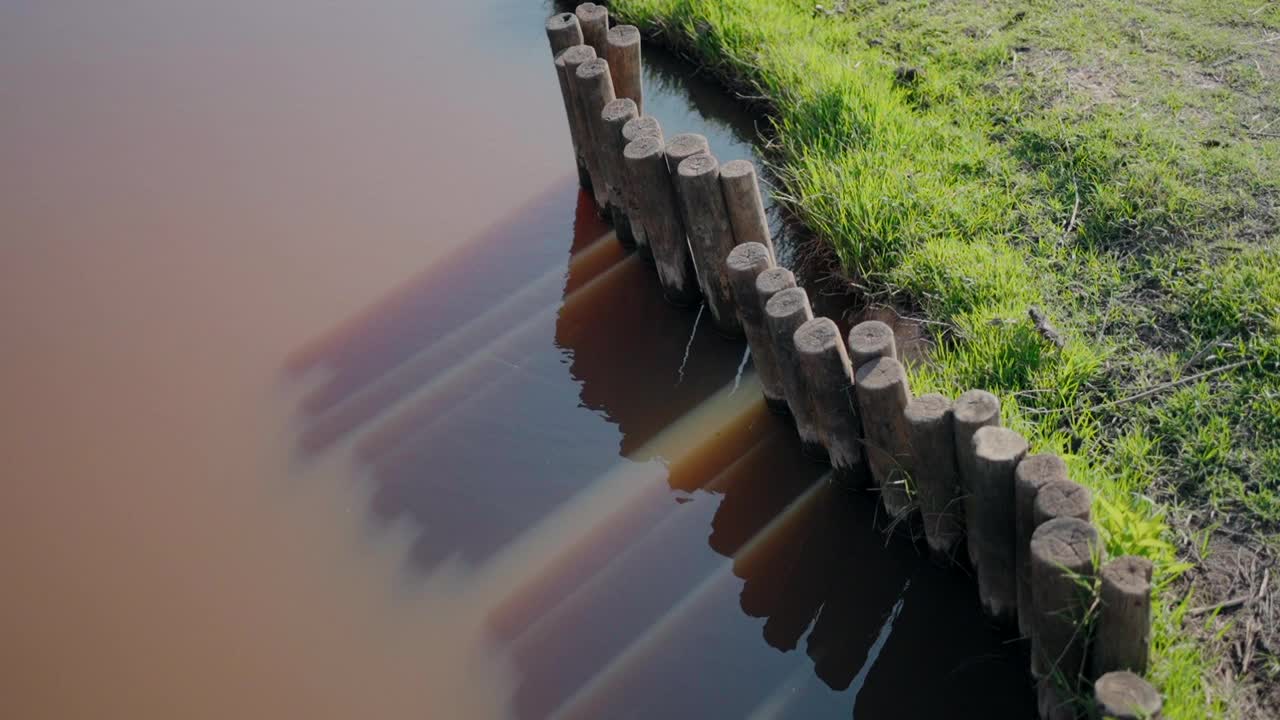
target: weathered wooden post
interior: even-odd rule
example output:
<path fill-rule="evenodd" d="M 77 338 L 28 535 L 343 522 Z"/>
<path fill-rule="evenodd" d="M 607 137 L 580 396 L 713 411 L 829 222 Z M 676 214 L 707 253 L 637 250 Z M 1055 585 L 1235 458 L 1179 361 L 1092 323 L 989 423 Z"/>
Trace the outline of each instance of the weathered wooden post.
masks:
<path fill-rule="evenodd" d="M 785 392 L 764 313 L 764 304 L 757 286 L 757 278 L 764 272 L 774 266 L 774 258 L 765 246 L 758 243 L 741 243 L 732 250 L 726 260 L 727 272 L 739 316 L 748 342 L 753 363 L 759 376 L 766 404 L 776 411 L 778 406 L 786 407 Z"/>
<path fill-rule="evenodd" d="M 607 61 L 600 56 L 583 63 L 576 68 L 577 96 L 586 117 L 592 144 L 590 155 L 595 158 L 595 166 L 597 171 L 593 171 L 593 190 L 600 208 L 605 217 L 611 217 L 610 188 L 612 167 L 605 146 L 605 130 L 602 115 L 603 107 L 616 98 L 613 89 Z"/>
<path fill-rule="evenodd" d="M 1099 717 L 1103 720 L 1160 720 L 1163 707 L 1162 697 L 1157 690 L 1137 674 L 1126 671 L 1118 671 L 1105 674 L 1094 683 L 1094 696 Z"/>
<path fill-rule="evenodd" d="M 628 186 L 638 210 L 632 218 L 633 227 L 640 226 L 653 257 L 664 296 L 673 304 L 684 306 L 695 305 L 700 296 L 697 279 L 688 247 L 673 184 L 666 161 L 665 148 L 661 135 L 643 135 L 625 146 L 623 154 Z"/>
<path fill-rule="evenodd" d="M 881 356 L 861 365 L 855 372 L 855 387 L 865 439 L 865 455 L 873 477 L 881 492 L 882 501 L 890 517 L 896 519 L 905 514 L 909 507 L 909 495 L 906 482 L 912 471 L 910 432 L 905 412 L 911 397 L 905 368 L 893 357 Z"/>
<path fill-rule="evenodd" d="M 1002 427 L 987 426 L 978 429 L 973 437 L 974 466 L 973 489 L 976 513 L 969 518 L 970 541 L 977 546 L 979 596 L 988 615 L 1003 622 L 1013 623 L 1016 614 L 1015 527 L 1014 477 L 1016 468 L 1029 449 L 1028 443 L 1020 434 Z"/>
<path fill-rule="evenodd" d="M 973 435 L 982 427 L 1000 425 L 1000 402 L 994 395 L 983 390 L 972 390 L 962 394 L 956 401 L 953 411 L 957 457 L 957 465 L 960 475 L 966 533 L 971 535 L 971 519 L 976 512 L 974 492 L 971 479 L 974 473 Z M 971 565 L 978 568 L 979 558 L 975 543 L 969 537 L 967 552 Z"/>
<path fill-rule="evenodd" d="M 1029 546 L 1032 533 L 1035 527 L 1033 512 L 1033 503 L 1040 488 L 1051 481 L 1068 479 L 1066 464 L 1059 456 L 1051 454 L 1028 455 L 1019 463 L 1015 472 L 1015 534 L 1016 538 L 1015 557 L 1017 584 L 1018 628 L 1022 637 L 1030 638 L 1032 609 L 1031 602 Z"/>
<path fill-rule="evenodd" d="M 1089 490 L 1083 486 L 1068 479 L 1051 481 L 1040 488 L 1032 504 L 1033 539 L 1037 529 L 1048 522 L 1059 519 L 1070 519 L 1088 523 L 1090 519 L 1091 509 L 1091 496 Z M 1045 663 L 1049 656 L 1037 650 L 1038 645 L 1035 636 L 1035 627 L 1033 622 L 1031 669 L 1034 676 L 1039 677 L 1051 674 L 1051 667 Z M 1035 591 L 1033 575 L 1032 587 L 1033 605 L 1032 611 L 1033 619 L 1041 612 L 1034 606 Z"/>
<path fill-rule="evenodd" d="M 626 143 L 622 134 L 622 129 L 626 123 L 638 116 L 635 103 L 628 98 L 619 97 L 604 106 L 601 112 L 601 121 L 603 137 L 600 148 L 607 167 L 608 190 L 611 220 L 618 238 L 624 247 L 634 248 L 637 244 L 626 209 L 628 204 L 626 196 L 628 188 L 623 163 L 623 153 Z"/>
<path fill-rule="evenodd" d="M 857 410 L 853 371 L 838 327 L 830 318 L 818 317 L 805 322 L 796 331 L 793 337 L 802 370 L 806 375 L 812 396 L 815 423 L 837 480 L 850 487 L 861 488 L 869 484 L 870 478 L 862 450 L 862 425 Z M 765 246 L 753 243 L 763 251 Z"/>
<path fill-rule="evenodd" d="M 814 415 L 811 390 L 806 376 L 801 366 L 794 340 L 795 331 L 813 317 L 807 294 L 802 287 L 790 287 L 776 292 L 766 302 L 765 313 L 789 408 L 796 424 L 804 452 L 811 457 L 825 459 L 825 451 Z M 766 271 L 758 280 L 765 279 Z"/>
<path fill-rule="evenodd" d="M 790 270 L 780 267 L 770 267 L 755 278 L 755 291 L 761 309 L 765 308 L 772 297 L 783 290 L 797 286 L 794 275 Z M 790 415 L 790 408 L 786 388 L 786 375 L 787 369 L 782 367 L 780 357 L 777 353 L 775 341 L 769 329 L 769 343 L 772 361 L 777 371 L 776 397 L 778 402 L 769 402 L 769 395 L 766 393 L 766 403 L 770 410 L 779 415 Z M 766 315 L 764 327 L 769 328 Z"/>
<path fill-rule="evenodd" d="M 851 362 L 855 369 L 879 357 L 887 357 L 898 359 L 895 336 L 891 327 L 881 321 L 864 321 L 854 326 L 849 332 L 848 343 Z"/>
<path fill-rule="evenodd" d="M 733 160 L 720 167 L 720 178 L 724 199 L 736 243 L 756 242 L 767 248 L 776 263 L 776 254 L 773 245 L 754 164 L 746 160 Z"/>
<path fill-rule="evenodd" d="M 588 44 L 573 46 L 562 53 L 557 61 L 557 66 L 563 73 L 571 98 L 579 130 L 578 152 L 590 178 L 590 187 L 598 208 L 603 209 L 607 203 L 607 188 L 598 165 L 596 144 L 592 131 L 592 127 L 576 71 L 583 65 L 597 58 L 594 49 Z"/>
<path fill-rule="evenodd" d="M 645 189 L 636 187 L 625 158 L 626 145 L 645 135 L 652 135 L 661 142 L 663 138 L 661 127 L 657 119 L 650 116 L 641 115 L 626 122 L 622 127 L 623 147 L 623 173 L 624 199 L 627 204 L 627 213 L 631 223 L 632 236 L 635 242 L 637 254 L 643 259 L 652 263 L 654 259 L 644 224 L 635 220 L 640 214 L 640 197 Z M 665 169 L 665 159 L 663 164 Z"/>
<path fill-rule="evenodd" d="M 927 543 L 934 558 L 938 560 L 950 559 L 953 551 L 962 536 L 962 528 L 959 518 L 959 480 L 955 457 L 953 409 L 951 401 L 942 395 L 930 393 L 913 399 L 906 406 L 905 415 L 909 429 L 914 471 L 913 478 L 924 525 Z"/>
<path fill-rule="evenodd" d="M 629 98 L 634 102 L 639 112 L 643 112 L 642 83 L 641 35 L 638 29 L 631 25 L 617 25 L 607 31 L 606 39 L 607 47 L 607 58 L 610 64 L 616 94 L 621 98 Z"/>
<path fill-rule="evenodd" d="M 1041 683 L 1042 688 L 1064 688 L 1070 693 L 1077 685 L 1084 659 L 1086 613 L 1091 602 L 1091 588 L 1101 547 L 1098 531 L 1088 522 L 1070 516 L 1051 519 L 1035 529 L 1030 545 L 1033 607 L 1032 628 L 1032 674 L 1046 681 Z"/>
<path fill-rule="evenodd" d="M 590 45 L 595 51 L 598 58 L 608 59 L 607 35 L 608 31 L 608 11 L 606 7 L 590 2 L 577 5 L 575 13 L 582 29 L 585 44 Z"/>
<path fill-rule="evenodd" d="M 645 135 L 653 135 L 662 140 L 663 134 L 660 123 L 655 117 L 647 115 L 642 115 L 626 123 L 623 128 L 623 135 L 627 142 L 631 142 Z"/>
<path fill-rule="evenodd" d="M 712 313 L 717 329 L 727 336 L 742 336 L 742 331 L 723 261 L 735 246 L 734 239 L 719 181 L 719 163 L 710 153 L 699 153 L 682 160 L 677 171 L 676 190 L 687 220 L 686 231 L 703 295 Z"/>
<path fill-rule="evenodd" d="M 563 63 L 560 56 L 571 47 L 583 44 L 581 27 L 574 13 L 559 13 L 549 18 L 546 24 L 546 30 L 555 66 L 570 133 L 575 161 L 581 187 L 590 188 L 590 177 L 579 147 L 582 133 L 574 106 L 574 101 L 570 93 L 569 82 L 563 68 Z"/>
<path fill-rule="evenodd" d="M 1142 674 L 1146 672 L 1151 639 L 1151 598 L 1153 565 L 1148 559 L 1134 556 L 1122 556 L 1105 564 L 1100 571 L 1100 607 L 1093 646 L 1092 671 L 1095 676 L 1122 670 Z"/>
<path fill-rule="evenodd" d="M 709 153 L 709 143 L 704 136 L 693 133 L 682 133 L 669 138 L 665 149 L 667 165 L 672 177 L 673 186 L 677 188 L 677 199 L 681 222 L 687 233 L 690 222 L 684 211 L 684 203 L 678 201 L 678 168 L 681 162 L 689 157 L 701 153 Z"/>

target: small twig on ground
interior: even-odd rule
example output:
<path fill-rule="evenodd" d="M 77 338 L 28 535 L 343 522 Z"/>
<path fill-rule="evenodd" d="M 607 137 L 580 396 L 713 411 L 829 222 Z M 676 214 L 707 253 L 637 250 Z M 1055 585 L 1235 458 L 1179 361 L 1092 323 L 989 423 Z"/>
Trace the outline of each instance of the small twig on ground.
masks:
<path fill-rule="evenodd" d="M 1216 374 L 1236 369 L 1249 364 L 1253 360 L 1243 360 L 1238 362 L 1212 369 L 1173 381 L 1163 383 L 1131 396 L 1107 402 L 1089 408 L 1084 412 L 1092 412 L 1109 407 L 1138 400 L 1165 390 Z"/>
<path fill-rule="evenodd" d="M 1247 603 L 1251 600 L 1251 596 L 1247 595 L 1230 599 L 1210 605 L 1193 608 L 1187 611 L 1187 616 L 1196 616 L 1220 610 L 1230 609 L 1241 606 Z"/>

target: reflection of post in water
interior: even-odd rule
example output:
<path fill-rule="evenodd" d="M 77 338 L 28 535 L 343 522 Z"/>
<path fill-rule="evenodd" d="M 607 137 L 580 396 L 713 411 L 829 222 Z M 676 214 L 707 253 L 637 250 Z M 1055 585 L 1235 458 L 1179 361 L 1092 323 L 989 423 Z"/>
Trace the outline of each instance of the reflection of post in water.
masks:
<path fill-rule="evenodd" d="M 651 266 L 632 255 L 585 283 L 570 270 L 569 285 L 579 288 L 580 301 L 563 305 L 556 321 L 555 342 L 571 357 L 570 372 L 581 385 L 581 403 L 616 423 L 621 434 L 621 454 L 638 460 L 633 454 L 673 420 L 691 411 L 715 392 L 733 383 L 744 352 L 744 344 L 725 340 L 715 333 L 704 313 L 675 308 L 664 300 Z"/>

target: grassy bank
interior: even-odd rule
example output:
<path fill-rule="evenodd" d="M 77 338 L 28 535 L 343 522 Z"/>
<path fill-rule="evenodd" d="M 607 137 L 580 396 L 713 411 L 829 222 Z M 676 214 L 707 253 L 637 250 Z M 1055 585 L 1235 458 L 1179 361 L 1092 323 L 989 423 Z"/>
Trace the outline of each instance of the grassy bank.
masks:
<path fill-rule="evenodd" d="M 1216 613 L 1190 613 L 1185 558 L 1203 559 L 1204 528 L 1220 527 L 1258 558 L 1273 550 L 1280 527 L 1280 261 L 1275 202 L 1280 190 L 1280 3 L 1252 0 L 1018 2 L 800 2 L 793 0 L 613 0 L 614 13 L 655 33 L 770 109 L 774 171 L 790 209 L 832 249 L 850 283 L 887 302 L 910 305 L 935 322 L 933 362 L 914 371 L 914 388 L 952 394 L 979 386 L 1002 396 L 1007 424 L 1025 433 L 1037 450 L 1063 453 L 1076 479 L 1094 488 L 1098 520 L 1111 554 L 1139 554 L 1155 559 L 1160 577 L 1152 680 L 1165 692 L 1167 718 L 1252 714 L 1273 697 L 1280 665 L 1265 642 L 1233 661 L 1219 651 L 1238 628 Z M 1049 341 L 1027 315 L 1037 306 L 1066 339 L 1062 348 Z M 1249 672 L 1263 692 L 1233 691 L 1226 679 Z M 1200 587 L 1196 603 L 1233 591 Z"/>

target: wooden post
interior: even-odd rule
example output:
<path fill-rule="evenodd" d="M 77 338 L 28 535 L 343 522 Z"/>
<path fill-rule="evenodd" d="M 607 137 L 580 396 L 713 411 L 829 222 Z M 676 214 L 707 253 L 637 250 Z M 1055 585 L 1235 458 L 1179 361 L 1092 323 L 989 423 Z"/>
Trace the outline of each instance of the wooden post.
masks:
<path fill-rule="evenodd" d="M 643 234 L 651 251 L 664 295 L 673 304 L 684 306 L 696 304 L 700 296 L 697 280 L 679 211 L 673 184 L 666 162 L 665 148 L 661 135 L 644 135 L 626 145 L 623 154 L 628 186 L 638 210 L 632 217 L 633 229 L 638 226 L 643 228 Z"/>
<path fill-rule="evenodd" d="M 590 179 L 589 185 L 598 208 L 604 209 L 607 199 L 607 189 L 597 162 L 596 145 L 577 77 L 578 68 L 596 58 L 594 48 L 585 44 L 572 47 L 562 53 L 556 64 L 562 71 L 572 100 L 579 133 L 578 153 Z"/>
<path fill-rule="evenodd" d="M 662 140 L 663 134 L 660 123 L 655 117 L 647 115 L 642 115 L 626 123 L 623 128 L 623 135 L 627 142 L 633 141 L 644 135 L 654 135 Z"/>
<path fill-rule="evenodd" d="M 838 327 L 830 318 L 821 317 L 808 320 L 796 330 L 793 337 L 802 370 L 806 376 L 812 397 L 815 423 L 837 480 L 850 487 L 863 488 L 869 485 L 870 477 L 862 451 L 862 425 L 857 410 L 852 367 Z M 763 252 L 767 252 L 762 244 L 752 243 Z"/>
<path fill-rule="evenodd" d="M 733 160 L 721 166 L 720 179 L 725 202 L 736 243 L 756 242 L 766 247 L 776 263 L 776 254 L 773 245 L 754 164 L 746 160 Z"/>
<path fill-rule="evenodd" d="M 1032 505 L 1032 538 L 1036 529 L 1050 521 L 1063 518 L 1089 522 L 1091 499 L 1088 489 L 1070 480 L 1056 480 L 1045 484 L 1037 493 Z M 1033 675 L 1038 677 L 1049 673 L 1043 653 L 1036 652 L 1036 644 L 1033 625 L 1032 657 L 1031 662 Z M 1032 594 L 1033 598 L 1032 618 L 1038 613 L 1034 605 L 1035 589 L 1033 580 Z"/>
<path fill-rule="evenodd" d="M 631 99 L 619 97 L 604 106 L 601 112 L 601 122 L 603 134 L 601 152 L 606 158 L 608 187 L 611 220 L 618 238 L 624 247 L 635 248 L 637 244 L 626 209 L 628 205 L 626 195 L 628 190 L 623 163 L 623 151 L 626 144 L 622 134 L 622 129 L 626 123 L 638 116 L 637 108 Z"/>
<path fill-rule="evenodd" d="M 1151 639 L 1151 598 L 1153 565 L 1148 559 L 1134 556 L 1123 556 L 1105 564 L 1100 571 L 1101 584 L 1100 607 L 1092 653 L 1092 671 L 1095 676 L 1126 669 L 1140 675 L 1146 673 Z"/>
<path fill-rule="evenodd" d="M 1032 614 L 1031 603 L 1029 545 L 1034 528 L 1033 505 L 1037 493 L 1042 486 L 1054 480 L 1067 480 L 1067 470 L 1065 462 L 1057 455 L 1049 454 L 1028 455 L 1019 463 L 1015 472 L 1015 533 L 1016 537 L 1015 560 L 1017 584 L 1018 627 L 1022 637 L 1030 638 L 1031 632 L 1030 619 Z"/>
<path fill-rule="evenodd" d="M 979 595 L 989 616 L 1003 622 L 1014 623 L 1016 614 L 1015 527 L 1014 477 L 1016 468 L 1029 449 L 1027 441 L 1016 432 L 1001 427 L 988 426 L 978 429 L 973 438 L 975 514 L 969 518 L 970 541 L 977 546 L 979 561 L 978 565 Z"/>
<path fill-rule="evenodd" d="M 631 25 L 617 25 L 607 31 L 606 41 L 607 45 L 607 58 L 610 64 L 615 90 L 619 97 L 632 99 L 639 112 L 643 112 L 642 89 L 641 35 L 638 29 Z"/>
<path fill-rule="evenodd" d="M 927 394 L 911 400 L 906 407 L 905 416 L 909 429 L 913 459 L 914 481 L 928 545 L 934 558 L 941 561 L 950 559 L 963 531 L 959 518 L 959 481 L 956 467 L 953 410 L 951 401 L 940 394 Z"/>
<path fill-rule="evenodd" d="M 1084 659 L 1086 613 L 1091 601 L 1089 588 L 1096 572 L 1096 562 L 1102 549 L 1098 532 L 1090 523 L 1076 518 L 1063 517 L 1050 520 L 1035 529 L 1030 545 L 1033 607 L 1032 628 L 1032 673 L 1039 678 L 1056 678 L 1069 692 L 1077 686 Z"/>
<path fill-rule="evenodd" d="M 895 337 L 892 329 L 885 323 L 878 321 L 864 321 L 854 326 L 849 332 L 848 341 L 851 362 L 855 368 L 880 357 L 887 357 L 898 359 Z"/>
<path fill-rule="evenodd" d="M 727 272 L 739 317 L 750 348 L 751 357 L 760 379 L 766 404 L 772 409 L 779 405 L 785 407 L 786 401 L 779 368 L 764 314 L 764 306 L 757 285 L 757 278 L 764 272 L 774 266 L 774 258 L 765 246 L 758 243 L 741 243 L 731 251 L 726 260 Z"/>
<path fill-rule="evenodd" d="M 881 492 L 882 501 L 890 517 L 896 519 L 905 514 L 909 507 L 909 495 L 906 482 L 912 471 L 910 437 L 910 432 L 905 413 L 911 397 L 905 368 L 893 357 L 883 356 L 862 364 L 855 373 L 855 387 L 865 439 L 865 455 L 873 477 Z"/>
<path fill-rule="evenodd" d="M 684 159 L 678 166 L 676 188 L 686 222 L 685 228 L 704 299 L 711 310 L 717 328 L 725 335 L 735 337 L 742 335 L 742 329 L 723 262 L 734 247 L 734 239 L 719 181 L 719 163 L 710 153 L 699 153 Z"/>
<path fill-rule="evenodd" d="M 755 289 L 759 304 L 762 309 L 766 307 L 769 300 L 780 291 L 798 286 L 791 270 L 780 267 L 771 267 L 758 275 L 755 280 Z M 770 410 L 779 415 L 791 415 L 786 392 L 785 370 L 782 366 L 770 331 L 769 336 L 770 355 L 777 371 L 776 402 L 769 402 L 770 395 L 766 393 L 766 403 Z M 764 327 L 769 328 L 766 315 Z"/>
<path fill-rule="evenodd" d="M 650 116 L 641 115 L 626 122 L 621 130 L 624 144 L 623 174 L 624 198 L 626 202 L 628 218 L 632 219 L 631 231 L 636 247 L 636 251 L 639 256 L 650 263 L 654 262 L 654 256 L 648 240 L 645 224 L 633 220 L 640 214 L 640 195 L 644 189 L 635 187 L 625 160 L 625 146 L 644 135 L 651 135 L 662 141 L 662 131 L 657 119 Z M 665 172 L 665 158 L 663 163 Z"/>
<path fill-rule="evenodd" d="M 1162 697 L 1156 689 L 1135 673 L 1126 671 L 1106 673 L 1094 683 L 1094 695 L 1099 716 L 1105 720 L 1160 720 L 1163 707 Z"/>
<path fill-rule="evenodd" d="M 577 97 L 586 118 L 592 145 L 589 155 L 595 158 L 595 166 L 598 172 L 593 171 L 593 189 L 599 206 L 605 217 L 611 216 L 611 208 L 609 191 L 611 172 L 610 159 L 605 149 L 605 130 L 602 117 L 603 107 L 616 99 L 606 59 L 596 57 L 578 66 L 575 71 Z"/>
<path fill-rule="evenodd" d="M 980 427 L 1000 425 L 1000 406 L 998 398 L 988 392 L 980 390 L 971 390 L 961 395 L 954 404 L 955 435 L 957 455 L 957 466 L 959 470 L 966 532 L 971 535 L 971 519 L 976 513 L 974 492 L 971 480 L 974 472 L 973 436 Z M 971 538 L 966 544 L 971 565 L 976 569 L 979 563 L 977 548 Z"/>
<path fill-rule="evenodd" d="M 575 14 L 566 12 L 554 15 L 546 22 L 546 31 L 556 68 L 556 72 L 569 127 L 576 167 L 578 171 L 580 186 L 584 188 L 590 188 L 590 178 L 579 149 L 581 131 L 577 124 L 577 119 L 567 77 L 564 72 L 560 58 L 564 51 L 574 46 L 583 44 L 581 29 Z"/>
<path fill-rule="evenodd" d="M 820 459 L 825 458 L 825 452 L 814 416 L 811 392 L 807 378 L 801 366 L 794 340 L 795 331 L 813 317 L 807 294 L 802 287 L 790 287 L 776 292 L 766 301 L 765 314 L 789 409 L 795 421 L 804 452 L 809 456 Z"/>
<path fill-rule="evenodd" d="M 700 153 L 709 153 L 709 143 L 704 136 L 693 133 L 682 133 L 674 136 L 667 141 L 666 150 L 667 165 L 672 176 L 672 181 L 678 189 L 678 167 L 684 159 Z M 688 217 L 684 214 L 683 204 L 680 203 L 680 218 L 682 225 L 687 231 L 690 222 Z"/>
<path fill-rule="evenodd" d="M 577 5 L 575 13 L 581 26 L 585 44 L 590 45 L 595 51 L 598 58 L 608 59 L 607 35 L 608 31 L 608 11 L 606 7 L 590 2 Z"/>

